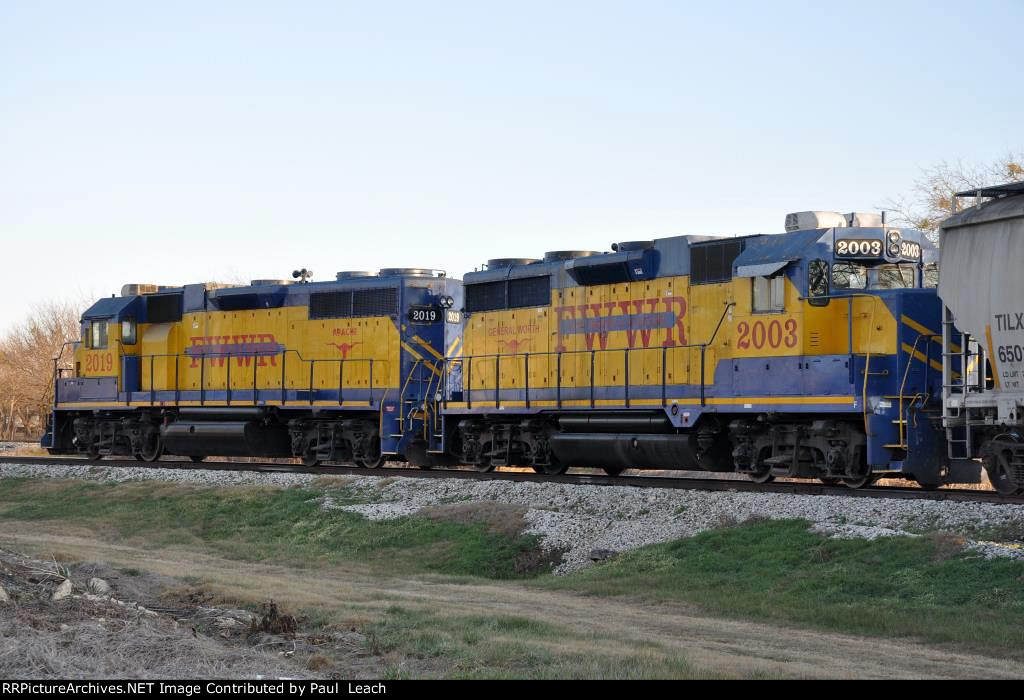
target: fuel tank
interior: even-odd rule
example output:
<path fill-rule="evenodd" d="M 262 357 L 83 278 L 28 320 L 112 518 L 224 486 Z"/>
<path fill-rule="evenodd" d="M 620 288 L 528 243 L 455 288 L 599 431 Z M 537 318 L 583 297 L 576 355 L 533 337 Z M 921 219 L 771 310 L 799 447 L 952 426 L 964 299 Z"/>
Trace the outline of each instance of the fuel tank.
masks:
<path fill-rule="evenodd" d="M 664 433 L 672 431 L 672 426 L 667 417 L 662 413 L 596 413 L 573 415 L 575 414 L 563 415 L 558 418 L 559 428 L 568 433 Z"/>
<path fill-rule="evenodd" d="M 172 454 L 191 456 L 219 455 L 226 456 L 292 457 L 290 435 L 285 427 L 251 420 L 247 421 L 179 421 L 160 428 L 165 451 Z"/>
<path fill-rule="evenodd" d="M 549 438 L 551 450 L 560 462 L 578 467 L 652 469 L 706 469 L 698 464 L 696 436 L 692 434 L 597 433 L 556 433 Z"/>

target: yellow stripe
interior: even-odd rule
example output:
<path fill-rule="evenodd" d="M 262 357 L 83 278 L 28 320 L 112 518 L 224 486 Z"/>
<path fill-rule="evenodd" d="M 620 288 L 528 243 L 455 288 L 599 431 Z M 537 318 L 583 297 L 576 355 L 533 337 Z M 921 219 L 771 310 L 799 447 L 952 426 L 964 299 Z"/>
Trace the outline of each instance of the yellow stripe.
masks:
<path fill-rule="evenodd" d="M 421 355 L 411 346 L 404 342 L 402 342 L 400 346 L 416 358 L 422 362 L 426 359 Z"/>
<path fill-rule="evenodd" d="M 831 404 L 844 404 L 854 405 L 856 401 L 855 397 L 820 396 L 816 397 L 748 397 L 713 399 L 708 399 L 706 403 L 725 405 L 735 405 L 751 403 L 776 404 L 806 404 L 810 405 Z M 700 399 L 688 399 L 679 402 L 700 405 Z"/>
<path fill-rule="evenodd" d="M 941 335 L 934 332 L 906 315 L 901 315 L 901 322 L 908 326 L 912 329 L 923 335 L 930 336 L 932 341 L 940 345 L 942 344 Z M 961 352 L 961 348 L 955 344 L 951 344 L 951 350 L 956 353 Z"/>
<path fill-rule="evenodd" d="M 995 361 L 995 355 L 993 349 L 993 344 L 990 325 L 986 323 L 985 334 L 986 332 L 987 347 L 989 354 L 989 360 L 993 369 L 992 376 L 993 374 L 994 385 L 997 390 L 1001 390 L 1001 384 L 999 376 L 998 368 Z"/>
<path fill-rule="evenodd" d="M 328 406 L 346 408 L 353 407 L 366 407 L 371 405 L 369 401 L 357 402 L 346 402 L 339 404 L 335 401 L 316 400 L 311 404 L 307 401 L 290 401 L 283 404 L 277 403 L 273 404 L 267 403 L 267 405 L 302 406 L 307 406 L 311 405 L 318 406 Z"/>
<path fill-rule="evenodd" d="M 454 355 L 455 349 L 459 345 L 461 341 L 461 337 L 457 337 L 452 344 L 447 350 L 446 355 L 450 357 Z"/>
<path fill-rule="evenodd" d="M 239 399 L 229 402 L 208 400 L 204 402 L 190 400 L 177 402 L 170 401 L 154 402 L 153 406 L 203 406 L 207 407 L 230 406 L 285 406 L 289 407 L 318 406 L 325 406 L 345 408 L 365 407 L 370 405 L 370 401 L 345 402 L 339 405 L 336 401 L 324 400 L 318 400 L 311 403 L 307 400 L 288 401 L 284 403 L 277 401 L 261 401 L 257 404 Z M 105 402 L 89 402 L 73 403 L 65 402 L 57 404 L 56 408 L 78 409 L 83 408 L 145 408 L 150 406 L 149 401 L 139 400 L 131 403 Z"/>
<path fill-rule="evenodd" d="M 903 351 L 917 359 L 923 363 L 928 363 L 932 368 L 942 372 L 942 364 L 935 360 L 929 360 L 924 354 L 917 350 L 914 350 L 913 347 L 906 343 L 902 343 L 901 346 Z M 955 376 L 960 377 L 959 373 L 954 373 Z"/>
<path fill-rule="evenodd" d="M 412 339 L 421 345 L 431 354 L 437 359 L 442 360 L 445 358 L 439 353 L 424 339 L 417 335 L 413 335 Z"/>
<path fill-rule="evenodd" d="M 435 367 L 429 362 L 413 348 L 403 341 L 401 345 L 404 349 L 423 363 L 431 372 L 440 377 L 441 375 L 441 371 Z"/>
<path fill-rule="evenodd" d="M 55 408 L 89 408 L 112 407 L 129 407 L 128 404 L 119 402 L 64 402 L 56 404 Z"/>
<path fill-rule="evenodd" d="M 706 405 L 744 405 L 748 404 L 781 405 L 786 404 L 809 405 L 855 405 L 856 397 L 836 396 L 820 396 L 816 397 L 749 397 L 707 398 Z M 700 405 L 700 399 L 691 398 L 671 399 L 666 399 L 666 405 L 676 404 L 683 405 Z M 662 406 L 662 399 L 630 399 L 630 405 Z M 560 404 L 564 407 L 590 406 L 590 399 L 576 400 L 563 400 Z M 558 401 L 548 400 L 531 400 L 530 407 L 554 407 L 558 405 Z M 595 400 L 594 406 L 624 406 L 625 400 Z M 502 400 L 499 406 L 518 407 L 525 407 L 525 401 L 508 401 Z M 448 407 L 458 409 L 468 408 L 466 402 L 450 402 Z M 473 407 L 494 405 L 494 401 L 482 401 L 476 400 L 472 402 Z"/>

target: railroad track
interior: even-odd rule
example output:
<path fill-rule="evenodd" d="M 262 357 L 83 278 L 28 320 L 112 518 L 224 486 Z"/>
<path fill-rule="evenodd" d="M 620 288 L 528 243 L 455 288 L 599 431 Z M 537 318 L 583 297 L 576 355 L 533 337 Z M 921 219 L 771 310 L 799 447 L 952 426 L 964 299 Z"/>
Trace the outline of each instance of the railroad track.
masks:
<path fill-rule="evenodd" d="M 914 487 L 900 487 L 892 486 L 855 489 L 806 481 L 779 481 L 762 484 L 739 480 L 707 478 L 626 475 L 614 477 L 603 475 L 572 473 L 550 476 L 521 471 L 495 471 L 483 473 L 471 469 L 441 468 L 426 470 L 409 467 L 383 467 L 372 469 L 354 466 L 324 465 L 310 468 L 299 464 L 286 464 L 267 462 L 199 462 L 171 460 L 152 462 L 124 459 L 107 459 L 96 461 L 72 457 L 0 457 L 0 464 L 69 465 L 90 465 L 114 468 L 145 468 L 196 469 L 216 471 L 242 471 L 272 473 L 296 473 L 316 475 L 351 475 L 426 478 L 449 478 L 479 480 L 501 480 L 515 482 L 549 482 L 566 484 L 734 492 L 781 493 L 811 496 L 832 496 L 966 502 L 1024 505 L 1024 496 L 1006 497 L 989 490 L 945 489 L 930 491 Z"/>

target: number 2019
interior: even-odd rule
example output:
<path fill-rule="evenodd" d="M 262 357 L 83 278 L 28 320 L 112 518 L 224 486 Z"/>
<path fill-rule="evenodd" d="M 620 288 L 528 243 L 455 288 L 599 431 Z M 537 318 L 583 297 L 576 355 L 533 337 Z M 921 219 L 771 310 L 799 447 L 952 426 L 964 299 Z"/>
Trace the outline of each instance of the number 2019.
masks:
<path fill-rule="evenodd" d="M 776 348 L 784 346 L 788 348 L 795 348 L 798 342 L 797 331 L 797 321 L 793 319 L 787 319 L 784 324 L 778 320 L 772 320 L 769 324 L 759 320 L 752 323 L 743 321 L 738 324 L 737 329 L 738 336 L 737 349 L 761 349 L 765 347 Z"/>
<path fill-rule="evenodd" d="M 109 353 L 103 354 L 90 354 L 86 355 L 86 371 L 91 372 L 111 371 L 113 368 L 113 356 Z"/>

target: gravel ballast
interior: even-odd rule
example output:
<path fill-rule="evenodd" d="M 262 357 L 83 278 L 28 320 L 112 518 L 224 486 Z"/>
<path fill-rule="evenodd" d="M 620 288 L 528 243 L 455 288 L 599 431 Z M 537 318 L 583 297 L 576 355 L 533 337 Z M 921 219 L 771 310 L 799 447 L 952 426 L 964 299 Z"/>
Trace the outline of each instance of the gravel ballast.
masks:
<path fill-rule="evenodd" d="M 377 521 L 410 515 L 426 507 L 465 501 L 492 501 L 527 506 L 528 532 L 542 536 L 545 548 L 566 550 L 557 573 L 567 573 L 589 566 L 591 552 L 600 549 L 619 552 L 650 544 L 690 536 L 709 529 L 754 518 L 801 518 L 811 521 L 819 531 L 834 537 L 885 537 L 936 529 L 965 536 L 968 544 L 982 555 L 1024 558 L 1024 551 L 1016 544 L 973 542 L 969 534 L 983 528 L 1006 526 L 1024 529 L 1024 506 L 995 504 L 766 493 L 707 491 L 489 480 L 401 477 L 343 476 L 345 487 L 359 492 L 368 503 L 339 506 L 326 497 L 323 506 L 355 512 Z M 101 464 L 64 465 L 0 464 L 0 478 L 70 478 L 113 482 L 155 480 L 212 487 L 247 485 L 298 486 L 311 487 L 318 476 L 306 474 L 241 472 L 217 470 L 105 467 Z"/>

